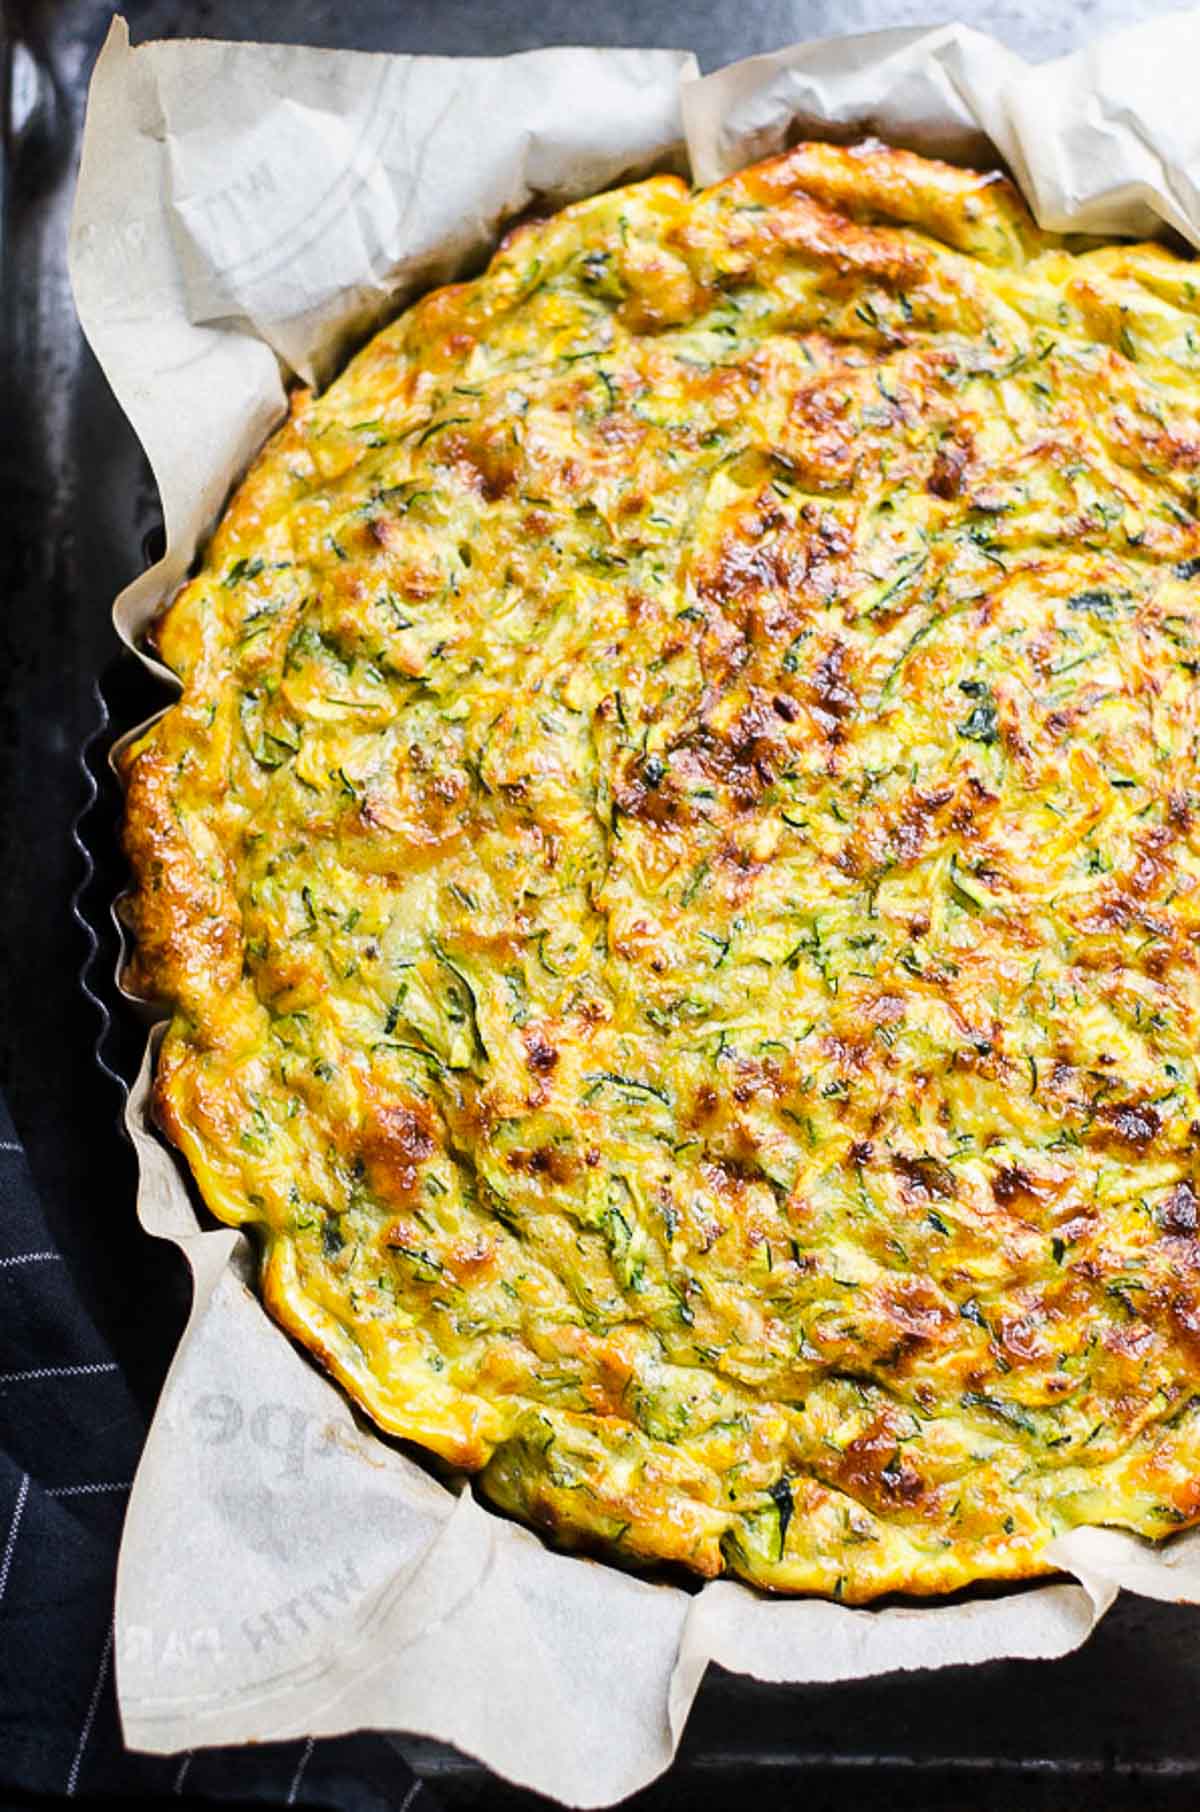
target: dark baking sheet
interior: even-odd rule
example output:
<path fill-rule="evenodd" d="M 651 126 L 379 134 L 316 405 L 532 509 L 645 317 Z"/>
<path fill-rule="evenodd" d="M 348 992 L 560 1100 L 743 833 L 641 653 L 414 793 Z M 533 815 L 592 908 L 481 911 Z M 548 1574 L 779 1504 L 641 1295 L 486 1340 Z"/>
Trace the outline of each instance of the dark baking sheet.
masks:
<path fill-rule="evenodd" d="M 110 17 L 106 0 L 43 4 L 4 3 L 5 172 L 0 231 L 0 480 L 5 522 L 0 538 L 0 851 L 0 1076 L 44 1199 L 81 1290 L 147 1406 L 153 1402 L 186 1312 L 187 1284 L 177 1253 L 142 1236 L 133 1216 L 133 1159 L 117 1128 L 119 1088 L 92 1056 L 103 1019 L 77 979 L 90 945 L 70 906 L 86 871 L 71 826 L 99 783 L 82 830 L 98 866 L 80 901 L 100 943 L 87 982 L 110 1006 L 115 940 L 106 912 L 120 875 L 105 718 L 124 728 L 161 702 L 156 689 L 118 648 L 107 621 L 111 596 L 138 568 L 160 531 L 154 488 L 136 443 L 78 333 L 65 274 L 65 236 L 87 79 Z M 930 1807 L 1117 1808 L 1200 1805 L 1200 1613 L 1123 1597 L 1086 1650 L 1057 1664 L 1002 1663 L 825 1688 L 775 1688 L 713 1672 L 700 1691 L 679 1761 L 669 1776 L 629 1804 L 641 1807 L 723 1806 L 752 1795 L 756 1806 Z M 693 0 L 441 0 L 431 7 L 391 0 L 132 0 L 124 7 L 135 39 L 193 34 L 284 39 L 370 48 L 497 53 L 549 42 L 680 43 L 696 48 L 706 66 L 803 36 L 920 21 L 926 9 L 885 0 L 748 0 L 712 6 Z M 1060 53 L 1099 31 L 1169 7 L 1119 0 L 1048 9 L 1029 0 L 960 1 L 959 14 L 1033 56 Z M 526 1807 L 540 1802 L 502 1786 L 476 1766 L 433 1742 L 401 1741 L 448 1806 Z M 100 1045 L 106 1064 L 126 1073 L 140 1050 L 141 1032 L 120 1008 Z"/>

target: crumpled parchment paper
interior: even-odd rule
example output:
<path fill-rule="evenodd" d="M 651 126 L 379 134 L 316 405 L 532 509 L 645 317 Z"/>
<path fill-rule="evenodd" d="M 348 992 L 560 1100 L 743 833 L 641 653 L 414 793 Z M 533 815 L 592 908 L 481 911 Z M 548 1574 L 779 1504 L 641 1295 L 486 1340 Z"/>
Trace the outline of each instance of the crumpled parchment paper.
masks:
<path fill-rule="evenodd" d="M 235 479 L 283 412 L 286 379 L 326 377 L 352 336 L 425 285 L 482 262 L 501 222 L 533 201 L 553 204 L 664 166 L 709 181 L 807 134 L 850 139 L 867 132 L 930 154 L 1007 162 L 1045 226 L 1144 235 L 1166 224 L 1200 246 L 1200 113 L 1186 76 L 1200 64 L 1200 13 L 1161 18 L 1057 63 L 1033 69 L 992 39 L 957 25 L 804 44 L 700 78 L 688 53 L 551 49 L 506 59 L 435 59 L 202 42 L 155 43 L 133 50 L 118 18 L 93 75 L 71 249 L 72 276 L 82 325 L 152 464 L 164 505 L 168 552 L 116 600 L 116 625 L 131 644 L 179 582 Z M 1200 1601 L 1200 1531 L 1157 1548 L 1118 1531 L 1080 1530 L 1057 1543 L 1055 1558 L 1073 1579 L 958 1603 L 872 1610 L 764 1598 L 725 1580 L 692 1592 L 549 1551 L 536 1536 L 445 1488 L 400 1448 L 381 1439 L 269 1320 L 254 1294 L 250 1251 L 233 1230 L 201 1231 L 177 1163 L 146 1119 L 153 1040 L 127 1115 L 142 1166 L 138 1209 L 146 1228 L 181 1245 L 195 1271 L 195 1306 L 163 1393 L 130 1503 L 119 1572 L 116 1619 L 118 1694 L 128 1742 L 154 1752 L 380 1726 L 448 1740 L 512 1779 L 575 1805 L 608 1805 L 668 1766 L 708 1661 L 774 1681 L 827 1681 L 997 1658 L 1060 1656 L 1084 1641 L 1121 1587 L 1162 1599 Z"/>

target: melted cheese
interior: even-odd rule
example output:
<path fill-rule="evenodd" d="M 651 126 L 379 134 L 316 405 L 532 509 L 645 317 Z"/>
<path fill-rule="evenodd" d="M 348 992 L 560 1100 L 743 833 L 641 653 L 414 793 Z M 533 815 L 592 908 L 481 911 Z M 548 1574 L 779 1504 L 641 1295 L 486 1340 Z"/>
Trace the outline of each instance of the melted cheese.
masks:
<path fill-rule="evenodd" d="M 805 146 L 698 195 L 668 177 L 597 197 L 512 234 L 480 279 L 433 293 L 381 331 L 323 396 L 300 393 L 156 634 L 183 694 L 126 759 L 137 984 L 172 1010 L 156 1081 L 159 1111 L 215 1214 L 261 1235 L 266 1303 L 385 1428 L 474 1471 L 493 1501 L 571 1541 L 852 1601 L 1038 1572 L 1057 1531 L 1096 1522 L 1162 1535 L 1200 1515 L 1200 1250 L 1197 1246 L 1197 684 L 1200 667 L 1200 335 L 1192 264 L 1152 245 L 1076 250 L 1037 231 L 1006 184 L 877 148 Z"/>

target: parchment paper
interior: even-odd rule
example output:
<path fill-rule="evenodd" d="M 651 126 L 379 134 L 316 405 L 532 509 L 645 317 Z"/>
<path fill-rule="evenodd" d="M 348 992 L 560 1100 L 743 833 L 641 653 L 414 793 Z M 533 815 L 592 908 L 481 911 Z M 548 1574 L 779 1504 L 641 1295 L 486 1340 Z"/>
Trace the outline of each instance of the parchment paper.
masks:
<path fill-rule="evenodd" d="M 116 600 L 116 624 L 130 643 L 179 581 L 234 481 L 283 410 L 286 377 L 326 375 L 352 332 L 420 287 L 481 260 L 501 220 L 535 200 L 561 201 L 654 168 L 679 167 L 709 181 L 806 133 L 852 139 L 867 129 L 904 146 L 970 160 L 1005 158 L 1046 226 L 1144 234 L 1166 222 L 1200 246 L 1200 115 L 1188 76 L 1200 63 L 1200 14 L 1152 22 L 1059 63 L 1032 69 L 992 40 L 959 26 L 823 41 L 748 61 L 699 80 L 686 53 L 552 50 L 501 60 L 414 59 L 265 46 L 186 42 L 131 47 L 117 19 L 92 80 L 70 258 L 84 329 L 152 463 L 165 507 L 168 553 Z M 771 1680 L 826 1681 L 1008 1656 L 1057 1657 L 1082 1643 L 1121 1587 L 1169 1600 L 1200 1601 L 1200 1531 L 1159 1548 L 1115 1531 L 1081 1530 L 1058 1542 L 1053 1556 L 1074 1579 L 953 1605 L 858 1611 L 820 1602 L 769 1601 L 732 1582 L 689 1592 L 547 1550 L 537 1537 L 447 1489 L 368 1427 L 268 1319 L 253 1292 L 249 1249 L 233 1231 L 200 1231 L 178 1165 L 146 1120 L 151 1049 L 127 1116 L 141 1162 L 140 1215 L 148 1230 L 181 1244 L 196 1274 L 194 1311 L 168 1378 L 131 1499 L 118 1577 L 117 1686 L 128 1742 L 154 1752 L 378 1726 L 447 1739 L 512 1779 L 576 1805 L 610 1804 L 667 1767 L 708 1661 Z"/>

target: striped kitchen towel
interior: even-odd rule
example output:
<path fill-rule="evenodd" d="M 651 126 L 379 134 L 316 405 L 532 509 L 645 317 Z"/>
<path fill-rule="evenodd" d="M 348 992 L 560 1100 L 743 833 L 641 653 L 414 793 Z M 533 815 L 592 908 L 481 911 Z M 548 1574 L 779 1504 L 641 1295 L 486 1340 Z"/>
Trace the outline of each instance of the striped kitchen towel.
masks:
<path fill-rule="evenodd" d="M 182 1806 L 228 1803 L 337 1809 L 341 1812 L 435 1812 L 435 1802 L 384 1737 L 372 1733 L 163 1757 L 131 1754 L 122 1743 L 114 1695 L 112 1613 L 115 1565 L 125 1504 L 145 1432 L 145 1419 L 118 1363 L 107 1350 L 54 1243 L 6 1108 L 0 1100 L 0 1804 L 30 1795 L 116 1801 L 169 1798 Z"/>

